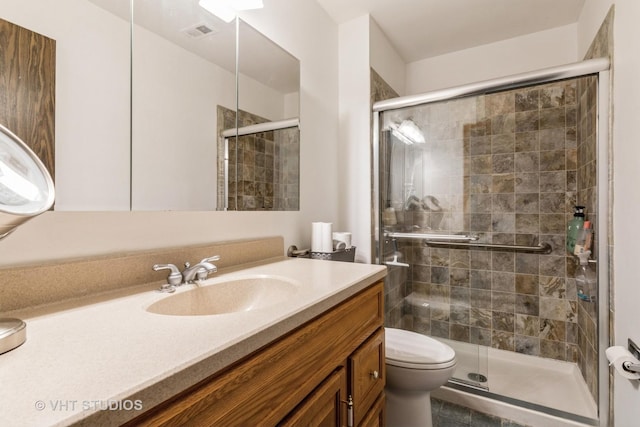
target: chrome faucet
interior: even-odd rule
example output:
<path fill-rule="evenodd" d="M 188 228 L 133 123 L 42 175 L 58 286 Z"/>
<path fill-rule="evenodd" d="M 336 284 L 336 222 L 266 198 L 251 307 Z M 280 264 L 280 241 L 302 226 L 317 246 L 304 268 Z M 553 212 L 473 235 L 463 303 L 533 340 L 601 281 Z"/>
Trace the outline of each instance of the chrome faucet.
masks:
<path fill-rule="evenodd" d="M 168 292 L 170 293 L 175 291 L 175 287 L 181 285 L 183 277 L 178 268 L 173 264 L 156 264 L 151 268 L 155 271 L 158 271 L 167 269 L 171 271 L 167 278 L 167 283 L 162 285 L 160 289 L 161 292 Z"/>
<path fill-rule="evenodd" d="M 182 284 L 192 283 L 196 280 L 202 280 L 206 279 L 209 274 L 217 272 L 217 267 L 211 263 L 214 261 L 218 261 L 221 258 L 218 256 L 213 256 L 202 260 L 198 263 L 192 266 L 187 262 L 185 264 L 185 268 L 182 273 Z"/>

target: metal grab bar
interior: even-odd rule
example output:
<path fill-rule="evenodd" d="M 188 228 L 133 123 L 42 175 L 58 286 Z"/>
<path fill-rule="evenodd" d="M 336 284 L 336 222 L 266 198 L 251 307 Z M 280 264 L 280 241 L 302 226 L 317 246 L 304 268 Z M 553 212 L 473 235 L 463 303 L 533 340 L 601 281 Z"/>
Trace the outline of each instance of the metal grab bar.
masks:
<path fill-rule="evenodd" d="M 406 239 L 423 240 L 438 241 L 461 242 L 477 241 L 480 237 L 473 235 L 443 234 L 433 233 L 412 233 L 392 232 L 388 232 L 383 235 L 386 237 L 393 238 Z"/>
<path fill-rule="evenodd" d="M 512 245 L 485 243 L 470 243 L 451 241 L 447 242 L 443 241 L 434 241 L 430 239 L 425 240 L 425 244 L 430 247 L 448 247 L 452 246 L 474 248 L 484 248 L 498 250 L 507 250 L 519 252 L 527 252 L 548 254 L 552 252 L 552 247 L 547 243 L 543 243 L 536 246 Z"/>

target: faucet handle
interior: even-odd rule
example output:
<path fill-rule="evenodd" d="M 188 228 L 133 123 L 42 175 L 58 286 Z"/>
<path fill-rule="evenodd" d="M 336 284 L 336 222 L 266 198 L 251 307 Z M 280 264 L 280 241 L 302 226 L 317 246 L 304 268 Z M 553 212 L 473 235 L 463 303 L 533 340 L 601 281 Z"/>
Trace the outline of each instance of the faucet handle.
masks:
<path fill-rule="evenodd" d="M 220 256 L 218 255 L 216 255 L 214 256 L 202 259 L 200 262 L 203 263 L 207 262 L 211 262 L 220 260 Z"/>
<path fill-rule="evenodd" d="M 173 264 L 156 264 L 151 268 L 155 271 L 158 271 L 167 269 L 171 271 L 167 278 L 167 282 L 169 285 L 178 286 L 182 283 L 182 275 L 178 268 Z"/>

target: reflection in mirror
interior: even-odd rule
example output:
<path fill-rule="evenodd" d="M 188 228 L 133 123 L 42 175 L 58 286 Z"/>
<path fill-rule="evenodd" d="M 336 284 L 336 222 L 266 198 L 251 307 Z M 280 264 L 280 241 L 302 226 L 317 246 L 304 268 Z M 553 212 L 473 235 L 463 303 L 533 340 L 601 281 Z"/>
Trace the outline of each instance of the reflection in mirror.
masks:
<path fill-rule="evenodd" d="M 133 0 L 132 97 L 132 210 L 216 210 L 216 165 L 217 105 L 236 111 L 235 71 L 235 23 L 226 23 L 201 8 L 196 0 Z"/>
<path fill-rule="evenodd" d="M 53 175 L 55 159 L 56 210 L 74 211 L 99 210 L 129 210 L 130 144 L 129 111 L 130 84 L 130 31 L 128 0 L 104 0 L 100 1 L 76 0 L 0 0 L 0 18 L 24 29 L 23 36 L 16 38 L 9 37 L 12 32 L 3 32 L 1 60 L 13 71 L 1 74 L 6 85 L 1 91 L 5 106 L 16 105 L 20 108 L 9 107 L 12 114 L 26 114 L 27 123 L 17 116 L 4 123 L 37 152 Z M 99 3 L 114 4 L 124 2 L 124 16 L 117 16 L 101 7 Z M 25 78 L 26 74 L 17 68 L 20 64 L 37 68 L 35 79 Z M 38 39 L 44 37 L 53 42 L 53 48 L 40 47 Z M 50 87 L 51 96 L 42 97 L 37 94 Z M 47 48 L 51 53 L 52 61 L 47 61 Z M 25 47 L 19 48 L 15 43 L 26 42 Z M 30 103 L 35 109 L 27 111 Z"/>
<path fill-rule="evenodd" d="M 294 57 L 245 22 L 238 20 L 238 113 L 218 107 L 219 140 L 218 145 L 218 209 L 243 210 L 299 210 L 299 154 L 300 150 L 299 111 L 299 61 Z M 237 126 L 238 134 L 237 142 L 234 136 Z"/>

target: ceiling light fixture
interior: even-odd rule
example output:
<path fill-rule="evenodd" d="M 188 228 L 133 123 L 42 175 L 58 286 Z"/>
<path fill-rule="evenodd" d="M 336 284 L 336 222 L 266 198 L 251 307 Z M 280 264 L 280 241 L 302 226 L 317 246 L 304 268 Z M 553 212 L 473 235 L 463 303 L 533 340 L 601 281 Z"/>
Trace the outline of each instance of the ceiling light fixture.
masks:
<path fill-rule="evenodd" d="M 225 22 L 229 23 L 234 19 L 239 11 L 263 8 L 263 0 L 199 0 L 199 5 L 206 10 L 219 18 Z"/>

